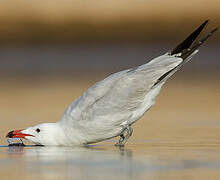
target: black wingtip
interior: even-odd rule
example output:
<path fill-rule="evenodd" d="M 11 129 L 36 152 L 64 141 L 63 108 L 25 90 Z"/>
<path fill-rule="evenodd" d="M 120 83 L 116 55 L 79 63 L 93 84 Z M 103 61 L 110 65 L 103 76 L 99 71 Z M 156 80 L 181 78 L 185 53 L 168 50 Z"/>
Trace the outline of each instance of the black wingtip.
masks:
<path fill-rule="evenodd" d="M 180 57 L 184 60 L 185 60 L 193 53 L 208 39 L 218 30 L 218 27 L 217 27 L 212 30 L 204 37 L 198 41 L 193 44 L 193 43 L 203 29 L 206 25 L 208 22 L 208 20 L 207 20 L 198 28 L 185 40 L 174 49 L 171 53 L 176 54 L 177 53 L 181 53 Z M 170 76 L 176 71 L 174 70 L 178 70 L 178 67 L 182 66 L 185 63 L 182 63 L 180 64 L 169 71 L 167 72 L 158 79 L 154 85 L 154 86 L 158 84 L 163 80 L 169 76 Z M 188 38 L 193 38 L 193 41 L 189 41 L 191 40 Z M 188 61 L 183 61 L 186 62 Z M 176 53 L 175 52 L 176 50 Z"/>
<path fill-rule="evenodd" d="M 208 39 L 218 30 L 218 27 L 217 27 L 212 30 L 204 37 L 197 42 L 191 47 L 183 51 L 181 55 L 181 58 L 185 59 L 189 56 L 197 49 Z"/>
<path fill-rule="evenodd" d="M 180 53 L 185 49 L 189 48 L 193 43 L 199 35 L 201 32 L 205 27 L 209 21 L 210 20 L 207 20 L 205 21 L 192 33 L 181 43 L 172 50 L 170 54 L 172 55 Z"/>

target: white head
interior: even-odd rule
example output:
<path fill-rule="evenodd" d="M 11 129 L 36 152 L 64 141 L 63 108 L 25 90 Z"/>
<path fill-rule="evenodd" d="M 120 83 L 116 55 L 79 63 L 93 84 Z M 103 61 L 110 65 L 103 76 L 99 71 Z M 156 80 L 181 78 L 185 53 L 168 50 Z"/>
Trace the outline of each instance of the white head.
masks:
<path fill-rule="evenodd" d="M 13 138 L 23 138 L 36 144 L 41 145 L 60 145 L 65 139 L 65 134 L 63 130 L 58 124 L 59 123 L 42 123 L 44 124 L 39 124 L 35 126 L 33 126 L 23 130 L 15 130 L 8 133 L 6 137 Z"/>

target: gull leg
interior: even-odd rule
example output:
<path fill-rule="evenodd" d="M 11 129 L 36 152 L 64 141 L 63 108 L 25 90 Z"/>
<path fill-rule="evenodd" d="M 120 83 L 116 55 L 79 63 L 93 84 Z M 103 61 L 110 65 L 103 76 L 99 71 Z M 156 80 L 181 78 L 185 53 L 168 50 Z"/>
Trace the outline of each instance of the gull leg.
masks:
<path fill-rule="evenodd" d="M 120 138 L 119 141 L 114 145 L 116 146 L 120 146 L 120 147 L 125 145 L 125 144 L 129 138 L 132 134 L 133 132 L 133 128 L 132 130 L 131 126 L 128 125 L 122 132 L 121 136 L 120 134 Z M 126 132 L 126 136 L 125 134 Z"/>

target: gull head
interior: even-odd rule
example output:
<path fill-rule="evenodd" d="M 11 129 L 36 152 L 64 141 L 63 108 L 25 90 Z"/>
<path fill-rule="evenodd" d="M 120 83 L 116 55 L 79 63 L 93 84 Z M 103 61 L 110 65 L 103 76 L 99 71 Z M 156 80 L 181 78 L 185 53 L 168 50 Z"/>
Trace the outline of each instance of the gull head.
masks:
<path fill-rule="evenodd" d="M 27 129 L 19 130 L 14 130 L 9 132 L 6 136 L 6 137 L 11 138 L 23 138 L 35 144 L 40 145 L 59 145 L 63 143 L 61 142 L 65 140 L 65 134 L 63 130 L 59 125 L 58 123 L 43 123 L 35 126 L 29 127 Z"/>

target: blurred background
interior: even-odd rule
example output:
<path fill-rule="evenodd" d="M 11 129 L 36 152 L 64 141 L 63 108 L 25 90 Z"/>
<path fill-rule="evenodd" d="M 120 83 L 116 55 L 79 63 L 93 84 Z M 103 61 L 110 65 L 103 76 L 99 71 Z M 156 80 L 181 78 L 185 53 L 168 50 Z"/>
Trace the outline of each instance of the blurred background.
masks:
<path fill-rule="evenodd" d="M 206 19 L 211 19 L 210 23 L 206 30 L 208 31 L 220 24 L 220 0 L 187 0 L 183 1 L 169 0 L 120 0 L 116 1 L 110 0 L 97 1 L 93 0 L 61 0 L 45 1 L 39 0 L 11 0 L 9 1 L 1 1 L 0 8 L 0 117 L 1 124 L 0 131 L 0 144 L 6 144 L 5 135 L 9 130 L 23 128 L 42 122 L 54 122 L 59 120 L 63 112 L 68 105 L 94 83 L 115 72 L 146 63 L 151 59 L 172 49 Z M 174 75 L 164 87 L 158 98 L 156 104 L 138 123 L 134 124 L 134 134 L 130 142 L 142 142 L 146 140 L 162 140 L 171 142 L 206 143 L 216 144 L 219 140 L 220 126 L 220 115 L 219 111 L 220 89 L 219 73 L 220 65 L 220 53 L 219 48 L 220 32 L 217 32 L 201 49 L 199 54 L 179 72 Z"/>

